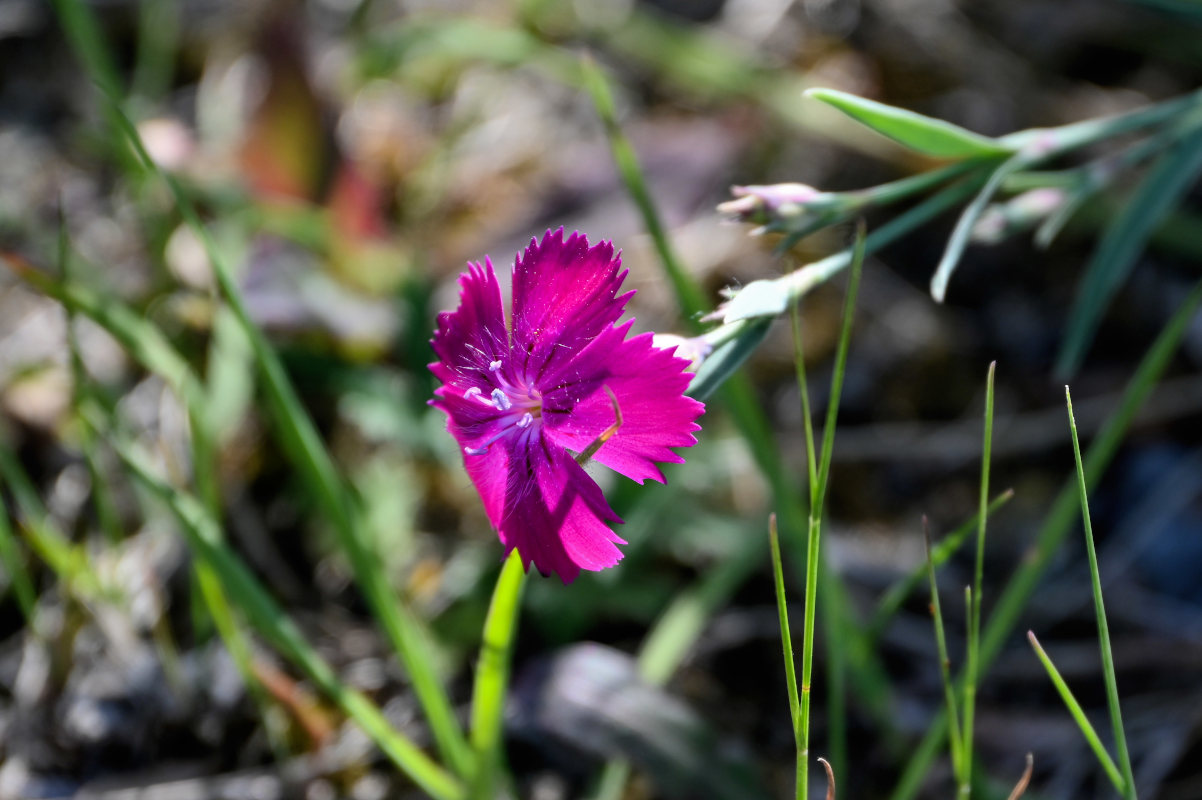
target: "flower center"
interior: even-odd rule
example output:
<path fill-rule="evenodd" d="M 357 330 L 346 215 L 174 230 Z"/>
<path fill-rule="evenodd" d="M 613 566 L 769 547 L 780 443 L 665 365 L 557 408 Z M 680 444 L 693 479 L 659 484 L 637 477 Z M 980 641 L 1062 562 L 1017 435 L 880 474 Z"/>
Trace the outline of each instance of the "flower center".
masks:
<path fill-rule="evenodd" d="M 489 366 L 499 386 L 494 388 L 489 395 L 485 395 L 482 389 L 476 386 L 471 387 L 464 392 L 465 399 L 473 399 L 500 412 L 498 417 L 502 427 L 480 447 L 464 446 L 464 452 L 469 455 L 482 455 L 488 452 L 489 447 L 498 440 L 513 433 L 530 429 L 542 420 L 542 397 L 538 390 L 521 382 L 517 385 L 509 382 L 500 371 L 500 361 L 495 361 Z"/>

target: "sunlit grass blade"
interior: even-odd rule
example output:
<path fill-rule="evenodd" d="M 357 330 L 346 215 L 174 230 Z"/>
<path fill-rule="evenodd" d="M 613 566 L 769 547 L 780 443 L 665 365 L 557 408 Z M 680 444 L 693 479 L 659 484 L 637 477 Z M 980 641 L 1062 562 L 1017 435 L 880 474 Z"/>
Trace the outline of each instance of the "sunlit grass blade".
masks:
<path fill-rule="evenodd" d="M 90 413 L 85 418 L 109 443 L 134 478 L 173 512 L 194 554 L 212 567 L 226 591 L 256 629 L 294 663 L 316 685 L 350 717 L 356 721 L 390 759 L 426 791 L 439 800 L 458 800 L 464 796 L 463 786 L 412 742 L 392 727 L 378 709 L 366 697 L 343 684 L 329 665 L 306 640 L 299 629 L 223 540 L 218 524 L 195 497 L 164 482 L 136 449 L 107 427 L 101 415 Z"/>
<path fill-rule="evenodd" d="M 918 565 L 906 575 L 893 583 L 881 597 L 868 626 L 869 635 L 874 639 L 880 636 L 885 627 L 924 578 L 927 568 L 925 562 Z M 946 563 L 960 548 L 972 532 L 977 531 L 979 514 L 975 514 L 932 547 L 931 560 L 936 569 Z M 987 513 L 992 516 L 1015 496 L 1013 489 L 1008 489 L 995 497 L 988 506 Z"/>
<path fill-rule="evenodd" d="M 1202 283 L 1197 283 L 1144 355 L 1128 383 L 1118 407 L 1099 432 L 1082 460 L 1087 487 L 1096 484 L 1112 461 L 1134 418 L 1158 382 L 1179 346 L 1202 301 Z M 997 656 L 1015 626 L 1032 594 L 1073 525 L 1079 510 L 1077 482 L 1068 482 L 1062 489 L 1036 535 L 1028 555 L 1007 583 L 982 633 L 980 667 L 982 675 Z M 947 732 L 947 718 L 941 711 L 931 723 L 921 741 L 912 749 L 910 757 L 890 796 L 891 800 L 911 800 L 917 794 Z"/>
<path fill-rule="evenodd" d="M 501 756 L 503 714 L 522 593 L 526 575 L 519 552 L 515 548 L 506 560 L 496 584 L 485 622 L 472 699 L 471 743 L 476 752 L 476 771 L 472 781 L 472 797 L 478 800 L 493 800 L 495 782 Z"/>
<path fill-rule="evenodd" d="M 1100 650 L 1107 695 L 1107 700 L 1119 763 L 1122 769 L 1124 788 L 1123 794 L 1126 800 L 1135 800 L 1136 792 L 1130 756 L 1123 726 L 1110 637 L 1102 593 L 1100 574 L 1092 529 L 1084 467 L 1082 463 L 1077 429 L 1072 409 L 1071 394 L 1067 385 L 1065 389 L 1067 411 L 1071 430 L 1078 482 L 1079 498 L 1084 529 L 1097 622 Z"/>
<path fill-rule="evenodd" d="M 30 478 L 11 450 L 0 446 L 0 480 L 12 495 L 16 514 L 20 517 L 20 529 L 32 552 L 54 572 L 70 592 L 83 599 L 93 599 L 111 596 L 96 573 L 86 550 L 71 541 L 59 528 L 50 515 Z"/>
<path fill-rule="evenodd" d="M 1092 724 L 1054 664 L 1039 643 L 1034 633 L 1029 631 L 1028 639 L 1037 656 L 1047 671 L 1048 675 L 1109 779 L 1120 794 L 1127 798 L 1127 785 L 1110 755 L 1106 750 Z"/>
<path fill-rule="evenodd" d="M 976 156 L 1005 154 L 1012 151 L 1007 145 L 942 120 L 929 117 L 908 110 L 891 106 L 837 90 L 815 88 L 806 91 L 805 95 L 835 107 L 862 124 L 912 150 L 938 158 L 967 158 Z"/>
<path fill-rule="evenodd" d="M 962 749 L 961 730 L 952 680 L 939 592 L 938 592 L 928 520 L 923 516 L 923 529 L 927 568 L 930 590 L 930 608 L 934 623 L 936 642 L 947 711 L 951 727 L 951 734 L 949 738 L 949 749 L 954 774 L 958 776 L 962 774 Z"/>
<path fill-rule="evenodd" d="M 1115 295 L 1130 273 L 1154 230 L 1170 211 L 1174 209 L 1202 172 L 1202 111 L 1190 117 L 1187 132 L 1155 161 L 1115 219 L 1106 226 L 1081 280 L 1066 326 L 1066 331 L 1056 367 L 1058 374 L 1068 376 L 1075 372 L 1083 360 L 1103 316 Z"/>
<path fill-rule="evenodd" d="M 984 561 L 992 440 L 995 372 L 997 363 L 992 361 L 987 372 L 980 481 L 978 519 L 974 576 L 971 594 L 971 603 L 967 609 L 968 628 L 967 651 L 965 674 L 962 761 L 961 792 L 966 793 L 971 784 L 974 743 L 975 703 L 980 674 L 979 658 Z"/>
<path fill-rule="evenodd" d="M 331 522 L 366 600 L 405 666 L 443 756 L 461 776 L 472 772 L 470 753 L 447 694 L 438 677 L 427 643 L 418 623 L 392 589 L 383 570 L 383 561 L 372 552 L 360 512 L 344 484 L 310 417 L 305 410 L 279 358 L 264 335 L 251 320 L 234 277 L 207 228 L 202 223 L 194 205 L 173 177 L 161 170 L 149 156 L 133 124 L 118 106 L 113 109 L 129 142 L 146 169 L 166 184 L 184 221 L 200 241 L 213 268 L 220 290 L 248 339 L 282 446 L 310 490 L 316 503 Z"/>
<path fill-rule="evenodd" d="M 802 767 L 805 760 L 804 748 L 801 736 L 800 711 L 796 672 L 794 663 L 792 637 L 789 622 L 779 539 L 775 513 L 769 517 L 769 536 L 776 600 L 777 604 L 790 716 L 794 733 L 796 752 L 796 778 L 795 791 L 798 798 L 804 797 L 803 783 L 805 779 L 805 773 Z"/>

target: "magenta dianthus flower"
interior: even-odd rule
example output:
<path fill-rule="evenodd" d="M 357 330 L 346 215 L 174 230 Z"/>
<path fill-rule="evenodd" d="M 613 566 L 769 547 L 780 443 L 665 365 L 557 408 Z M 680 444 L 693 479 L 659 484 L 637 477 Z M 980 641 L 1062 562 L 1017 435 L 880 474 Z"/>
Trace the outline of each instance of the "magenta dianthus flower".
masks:
<path fill-rule="evenodd" d="M 665 480 L 655 462 L 684 462 L 671 448 L 693 446 L 703 404 L 683 395 L 691 376 L 683 370 L 691 363 L 653 345 L 650 332 L 626 339 L 633 320 L 616 324 L 633 292 L 617 295 L 625 274 L 610 241 L 591 246 L 579 232 L 564 239 L 562 228 L 532 242 L 514 261 L 510 321 L 503 310 L 501 289 L 490 260 L 471 265 L 460 278 L 461 296 L 457 311 L 440 313 L 432 345 L 439 360 L 429 366 L 441 383 L 431 404 L 448 414 L 447 426 L 462 448 L 466 469 L 508 554 L 516 546 L 524 563 L 570 583 L 581 571 L 610 568 L 623 557 L 617 545 L 625 543 L 608 526 L 621 521 L 607 503 L 599 487 L 569 452 L 584 453 L 603 433 L 611 433 L 592 458 L 639 483 Z"/>

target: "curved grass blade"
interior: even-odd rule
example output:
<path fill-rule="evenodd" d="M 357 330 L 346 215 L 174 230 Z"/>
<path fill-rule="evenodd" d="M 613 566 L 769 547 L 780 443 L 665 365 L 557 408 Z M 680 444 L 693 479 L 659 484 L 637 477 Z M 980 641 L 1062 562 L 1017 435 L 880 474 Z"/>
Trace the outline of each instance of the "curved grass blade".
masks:
<path fill-rule="evenodd" d="M 896 581 L 882 596 L 868 626 L 869 633 L 874 639 L 880 635 L 884 628 L 923 579 L 927 568 L 925 563 L 920 563 L 910 573 Z M 977 529 L 978 515 L 975 515 L 944 537 L 932 548 L 931 559 L 936 568 L 940 567 L 954 555 L 968 538 L 969 534 Z M 1013 498 L 1014 494 L 1013 489 L 1007 489 L 992 500 L 987 509 L 987 514 L 992 515 Z"/>
<path fill-rule="evenodd" d="M 1102 317 L 1117 291 L 1126 280 L 1156 227 L 1177 205 L 1202 172 L 1202 115 L 1191 115 L 1188 131 L 1168 150 L 1154 162 L 1117 217 L 1108 225 L 1089 262 L 1070 311 L 1064 339 L 1055 370 L 1062 378 L 1071 375 L 1079 368 L 1093 339 Z"/>
<path fill-rule="evenodd" d="M 1116 765 L 1105 748 L 1092 724 L 1054 664 L 1041 646 L 1033 632 L 1028 631 L 1028 639 L 1036 654 L 1048 673 L 1049 677 L 1054 685 L 1110 781 L 1121 795 L 1127 796 L 1126 784 Z"/>
<path fill-rule="evenodd" d="M 814 88 L 806 91 L 805 95 L 831 105 L 862 124 L 910 149 L 936 158 L 959 159 L 981 156 L 994 156 L 1012 153 L 1013 149 L 997 141 L 944 121 L 840 91 L 830 89 Z"/>
<path fill-rule="evenodd" d="M 252 624 L 300 669 L 376 742 L 383 752 L 420 786 L 438 800 L 460 800 L 464 795 L 463 786 L 410 740 L 392 727 L 377 707 L 364 696 L 341 682 L 331 667 L 306 640 L 299 629 L 223 540 L 217 523 L 197 498 L 162 481 L 135 448 L 108 429 L 101 415 L 84 412 L 83 419 L 106 439 L 129 471 L 149 492 L 163 501 L 176 517 L 192 551 L 211 566 L 229 595 Z"/>

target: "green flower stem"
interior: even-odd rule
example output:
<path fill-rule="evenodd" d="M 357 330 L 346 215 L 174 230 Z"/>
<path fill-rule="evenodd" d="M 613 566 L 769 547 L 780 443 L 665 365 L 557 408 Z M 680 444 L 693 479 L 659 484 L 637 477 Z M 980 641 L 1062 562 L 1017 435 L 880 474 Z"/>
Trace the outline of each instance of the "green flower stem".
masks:
<path fill-rule="evenodd" d="M 873 253 L 889 245 L 975 194 L 986 181 L 988 176 L 977 175 L 953 184 L 869 233 L 865 240 L 865 253 Z M 813 288 L 829 279 L 851 265 L 854 251 L 849 248 L 802 267 L 776 280 L 780 287 L 786 303 L 794 302 Z"/>
<path fill-rule="evenodd" d="M 1063 678 L 1032 632 L 1028 630 L 1028 639 L 1036 654 L 1044 666 L 1052 682 L 1110 780 L 1120 794 L 1127 798 L 1127 783 L 1102 743 L 1095 729 Z"/>
<path fill-rule="evenodd" d="M 471 797 L 477 800 L 494 800 L 494 788 L 501 759 L 502 724 L 515 636 L 517 631 L 521 597 L 526 575 L 519 552 L 514 548 L 506 560 L 496 584 L 485 622 L 472 699 L 470 741 L 476 755 L 476 770 L 472 783 Z"/>
<path fill-rule="evenodd" d="M 1048 159 L 1103 140 L 1161 124 L 1202 105 L 1202 89 L 1187 94 L 1128 112 L 1104 118 L 1088 120 L 1055 128 L 1045 128 L 1020 131 L 998 138 L 999 142 L 1016 149 L 1028 149 L 1039 153 L 1042 159 Z"/>
<path fill-rule="evenodd" d="M 818 467 L 816 477 L 810 472 L 811 502 L 807 533 L 804 625 L 803 630 L 802 680 L 800 691 L 800 736 L 797 773 L 797 798 L 804 800 L 808 794 L 808 767 L 810 744 L 810 715 L 812 684 L 813 646 L 818 595 L 822 512 L 829 480 L 838 410 L 845 373 L 855 307 L 865 252 L 865 231 L 861 222 L 853 248 L 852 271 L 845 298 L 842 321 L 822 437 L 822 449 L 817 458 Z M 815 464 L 813 435 L 807 435 L 808 463 Z M 804 371 L 800 375 L 804 385 Z"/>
<path fill-rule="evenodd" d="M 1102 593 L 1100 575 L 1090 516 L 1084 467 L 1082 463 L 1077 429 L 1073 413 L 1069 388 L 1065 386 L 1066 403 L 1072 436 L 1079 494 L 1099 636 L 1099 642 L 1111 722 L 1124 784 L 1122 792 L 1125 800 L 1136 800 L 1136 791 L 1129 751 L 1123 727 L 1111 644 Z"/>
<path fill-rule="evenodd" d="M 837 193 L 837 196 L 851 201 L 848 211 L 856 213 L 872 208 L 880 208 L 911 197 L 914 195 L 944 184 L 956 178 L 995 162 L 997 158 L 977 158 L 958 161 L 947 165 L 886 183 L 863 189 Z M 844 218 L 853 215 L 847 213 Z"/>

